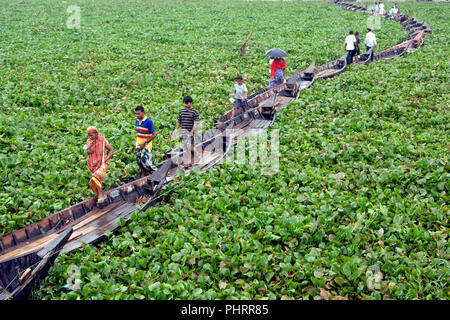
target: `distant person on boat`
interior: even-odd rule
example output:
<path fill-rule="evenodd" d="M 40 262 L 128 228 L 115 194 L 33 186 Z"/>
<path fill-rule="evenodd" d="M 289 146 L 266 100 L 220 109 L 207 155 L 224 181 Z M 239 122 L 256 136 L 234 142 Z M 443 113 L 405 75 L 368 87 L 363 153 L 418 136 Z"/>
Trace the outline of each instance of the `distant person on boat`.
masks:
<path fill-rule="evenodd" d="M 355 56 L 359 56 L 360 54 L 360 43 L 359 32 L 355 32 L 356 43 Z"/>
<path fill-rule="evenodd" d="M 234 97 L 234 107 L 232 113 L 232 119 L 236 115 L 236 111 L 240 111 L 242 114 L 247 108 L 247 88 L 245 84 L 244 85 L 242 76 L 238 76 L 236 79 L 236 83 L 234 87 L 234 90 L 232 94 Z"/>
<path fill-rule="evenodd" d="M 181 126 L 182 130 L 181 132 L 183 140 L 184 150 L 191 150 L 191 152 L 194 152 L 195 134 L 195 130 L 199 123 L 199 112 L 192 107 L 193 101 L 192 96 L 184 96 L 183 102 L 185 107 L 179 111 L 178 122 L 176 127 L 172 134 L 173 138 L 177 135 L 178 130 Z M 184 164 L 187 165 L 189 164 L 185 162 L 189 161 L 185 158 Z"/>
<path fill-rule="evenodd" d="M 388 14 L 388 18 L 391 19 L 395 18 L 394 17 L 394 13 L 395 9 L 394 6 L 389 10 Z"/>
<path fill-rule="evenodd" d="M 377 14 L 378 14 L 379 10 L 379 7 L 378 2 L 374 2 L 376 3 L 372 6 L 371 13 L 372 15 Z"/>
<path fill-rule="evenodd" d="M 393 12 L 395 18 L 397 16 L 400 14 L 400 11 L 397 5 L 398 4 L 394 4 L 394 14 Z"/>
<path fill-rule="evenodd" d="M 373 49 L 372 52 L 371 57 L 371 61 L 373 61 L 373 54 L 374 47 L 375 47 L 377 42 L 375 34 L 372 32 L 371 28 L 368 28 L 367 31 L 368 31 L 365 38 L 366 52 L 367 52 L 371 49 Z"/>
<path fill-rule="evenodd" d="M 390 9 L 388 13 L 388 17 L 389 19 L 393 19 L 399 15 L 399 9 L 395 3 L 394 6 Z"/>
<path fill-rule="evenodd" d="M 382 1 L 379 5 L 379 15 L 383 16 L 385 13 L 384 3 L 383 5 Z"/>
<path fill-rule="evenodd" d="M 97 193 L 97 203 L 101 204 L 104 202 L 105 198 L 103 191 L 102 184 L 104 180 L 109 169 L 109 160 L 113 153 L 115 152 L 107 140 L 103 137 L 99 135 L 97 128 L 92 126 L 87 129 L 88 140 L 84 147 L 88 155 L 88 166 L 89 170 L 92 174 L 89 185 L 94 192 Z M 106 149 L 110 151 L 106 155 Z"/>
<path fill-rule="evenodd" d="M 269 88 L 273 88 L 284 83 L 285 76 L 286 70 L 286 62 L 284 59 L 280 58 L 275 58 L 270 67 L 270 73 Z"/>
<path fill-rule="evenodd" d="M 353 62 L 353 58 L 356 48 L 357 44 L 357 40 L 355 36 L 354 35 L 352 30 L 350 30 L 348 35 L 345 40 L 345 49 L 347 52 L 347 65 L 349 65 Z"/>
<path fill-rule="evenodd" d="M 140 177 L 142 178 L 156 170 L 156 168 L 154 164 L 154 160 L 152 152 L 152 141 L 156 136 L 156 132 L 154 126 L 153 121 L 145 115 L 145 110 L 143 106 L 140 105 L 135 108 L 136 122 L 135 121 L 136 138 L 136 158 L 140 171 Z"/>

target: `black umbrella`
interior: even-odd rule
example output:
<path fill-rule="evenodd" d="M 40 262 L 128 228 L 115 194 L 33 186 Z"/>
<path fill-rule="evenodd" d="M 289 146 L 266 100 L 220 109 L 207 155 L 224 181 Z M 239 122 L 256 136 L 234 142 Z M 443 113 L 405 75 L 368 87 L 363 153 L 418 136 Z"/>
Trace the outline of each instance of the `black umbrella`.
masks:
<path fill-rule="evenodd" d="M 266 55 L 270 57 L 279 58 L 287 57 L 288 56 L 286 52 L 283 50 L 279 48 L 273 48 L 267 51 L 266 50 Z"/>

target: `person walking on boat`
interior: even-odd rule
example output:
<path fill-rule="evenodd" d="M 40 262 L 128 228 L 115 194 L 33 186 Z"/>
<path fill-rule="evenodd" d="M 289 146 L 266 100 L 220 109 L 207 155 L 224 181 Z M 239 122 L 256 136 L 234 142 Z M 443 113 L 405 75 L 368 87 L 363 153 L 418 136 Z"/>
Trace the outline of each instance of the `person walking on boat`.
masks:
<path fill-rule="evenodd" d="M 379 7 L 378 2 L 374 2 L 376 3 L 373 5 L 371 13 L 374 15 L 375 14 L 376 16 L 379 12 Z"/>
<path fill-rule="evenodd" d="M 136 122 L 135 120 L 136 140 L 136 158 L 140 171 L 140 177 L 142 178 L 156 170 L 156 168 L 154 164 L 154 160 L 152 152 L 152 141 L 156 136 L 156 132 L 154 126 L 153 121 L 145 115 L 145 110 L 143 106 L 140 105 L 135 108 Z"/>
<path fill-rule="evenodd" d="M 234 118 L 238 109 L 240 112 L 244 112 L 247 108 L 247 91 L 248 93 L 246 86 L 243 82 L 243 80 L 242 76 L 238 76 L 236 79 L 236 83 L 234 87 L 234 91 L 232 94 L 235 98 L 233 111 L 232 112 L 232 116 L 230 117 Z"/>
<path fill-rule="evenodd" d="M 347 65 L 350 65 L 353 61 L 353 57 L 355 52 L 357 39 L 355 37 L 352 30 L 350 30 L 348 35 L 345 40 L 345 49 L 347 52 Z"/>
<path fill-rule="evenodd" d="M 270 73 L 269 88 L 273 88 L 284 83 L 285 76 L 286 70 L 286 61 L 282 58 L 275 58 L 273 62 L 271 63 L 270 68 Z"/>
<path fill-rule="evenodd" d="M 400 14 L 400 11 L 396 3 L 394 5 L 394 9 L 393 16 L 396 17 Z"/>
<path fill-rule="evenodd" d="M 368 52 L 372 48 L 371 61 L 373 61 L 373 51 L 377 43 L 375 34 L 372 32 L 371 28 L 367 28 L 367 32 L 368 31 L 365 38 L 366 52 Z"/>
<path fill-rule="evenodd" d="M 353 55 L 358 56 L 360 55 L 360 43 L 359 32 L 355 32 L 356 43 L 355 54 Z"/>
<path fill-rule="evenodd" d="M 379 5 L 379 15 L 383 16 L 385 13 L 384 3 L 383 5 L 382 1 Z"/>
<path fill-rule="evenodd" d="M 390 19 L 393 19 L 394 17 L 395 8 L 394 6 L 389 10 L 388 14 L 388 18 Z"/>
<path fill-rule="evenodd" d="M 92 174 L 89 185 L 94 192 L 97 193 L 97 203 L 100 204 L 104 202 L 105 198 L 102 185 L 108 171 L 110 162 L 109 160 L 113 153 L 115 152 L 105 137 L 100 136 L 96 127 L 92 126 L 87 129 L 88 140 L 84 148 L 88 155 L 88 166 L 89 170 Z M 106 155 L 106 149 L 110 151 Z"/>
<path fill-rule="evenodd" d="M 177 134 L 178 130 L 181 126 L 182 130 L 181 132 L 182 134 L 183 143 L 185 151 L 189 150 L 194 153 L 195 134 L 195 130 L 199 123 L 199 114 L 196 109 L 192 108 L 193 100 L 191 96 L 184 96 L 183 102 L 185 107 L 179 111 L 178 122 L 176 127 L 172 134 L 174 138 Z M 188 165 L 188 162 L 191 162 L 188 156 L 187 157 L 188 153 L 186 151 L 186 157 L 183 161 L 185 165 Z"/>

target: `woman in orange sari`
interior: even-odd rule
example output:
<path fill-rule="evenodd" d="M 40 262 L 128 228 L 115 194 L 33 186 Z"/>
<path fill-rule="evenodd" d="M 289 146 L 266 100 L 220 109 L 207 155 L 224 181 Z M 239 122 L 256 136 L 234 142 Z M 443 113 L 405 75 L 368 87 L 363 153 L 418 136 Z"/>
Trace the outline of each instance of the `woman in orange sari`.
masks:
<path fill-rule="evenodd" d="M 100 136 L 96 127 L 89 127 L 87 130 L 88 139 L 85 147 L 88 155 L 88 167 L 92 175 L 89 185 L 94 192 L 98 194 L 98 198 L 97 203 L 103 203 L 105 199 L 102 187 L 102 183 L 106 176 L 107 172 L 109 168 L 109 160 L 112 154 L 115 152 L 109 143 L 104 137 Z M 106 149 L 110 150 L 106 155 Z"/>

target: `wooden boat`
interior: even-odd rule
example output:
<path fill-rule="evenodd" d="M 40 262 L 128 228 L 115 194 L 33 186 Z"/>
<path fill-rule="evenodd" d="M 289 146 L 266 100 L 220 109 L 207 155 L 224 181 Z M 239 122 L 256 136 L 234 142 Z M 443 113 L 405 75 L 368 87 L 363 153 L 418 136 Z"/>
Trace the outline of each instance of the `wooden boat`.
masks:
<path fill-rule="evenodd" d="M 402 27 L 410 33 L 410 35 L 414 35 L 418 32 L 420 31 L 424 31 L 423 37 L 428 34 L 431 34 L 432 32 L 431 28 L 425 23 L 423 22 L 419 22 L 416 18 L 415 16 L 409 19 L 406 15 L 402 15 L 395 20 L 400 23 L 401 23 Z"/>
<path fill-rule="evenodd" d="M 387 60 L 392 59 L 396 57 L 402 56 L 405 52 L 409 52 L 414 51 L 422 46 L 424 37 L 428 34 L 433 33 L 429 26 L 422 22 L 419 22 L 415 16 L 411 18 L 404 14 L 401 14 L 393 18 L 394 20 L 400 23 L 404 29 L 408 31 L 410 35 L 396 45 L 386 49 L 380 52 L 374 53 L 374 61 L 383 60 Z M 354 5 L 338 1 L 335 4 L 346 9 L 352 10 Z M 355 59 L 357 64 L 362 63 L 366 63 L 370 60 L 364 59 L 368 56 L 362 57 L 360 56 Z"/>
<path fill-rule="evenodd" d="M 403 14 L 399 14 L 401 15 L 394 16 L 393 20 L 400 23 L 401 24 L 407 20 L 409 19 L 407 15 Z"/>
<path fill-rule="evenodd" d="M 311 74 L 309 72 L 314 64 L 313 62 L 308 68 L 301 73 L 297 70 L 294 74 L 286 79 L 287 82 L 273 88 L 265 88 L 260 90 L 254 94 L 248 96 L 247 100 L 247 104 L 249 108 L 245 113 L 247 113 L 253 109 L 259 106 L 262 102 L 268 100 L 274 93 L 281 96 L 297 98 L 300 91 L 301 91 L 313 84 L 314 78 L 310 78 Z M 225 123 L 230 122 L 233 109 L 233 107 L 222 116 L 219 119 L 215 126 L 220 127 Z M 308 73 L 308 76 L 304 75 Z"/>
<path fill-rule="evenodd" d="M 424 30 L 420 30 L 422 31 L 418 31 L 416 34 L 412 34 L 413 38 L 409 40 L 409 44 L 407 48 L 408 53 L 409 52 L 412 52 L 416 50 L 422 46 L 424 40 L 425 32 Z"/>
<path fill-rule="evenodd" d="M 415 26 L 415 27 L 409 29 L 410 34 L 414 34 L 420 31 L 423 31 L 425 36 L 425 34 L 431 34 L 432 32 L 429 26 L 424 23 L 423 24 Z"/>
<path fill-rule="evenodd" d="M 398 44 L 383 51 L 375 53 L 374 56 L 374 61 L 383 60 L 387 60 L 395 58 L 403 55 L 406 51 L 409 45 L 410 41 L 408 40 L 409 41 L 404 41 L 399 44 Z"/>
<path fill-rule="evenodd" d="M 371 49 L 363 54 L 361 54 L 355 57 L 353 63 L 354 64 L 356 65 L 361 64 L 367 64 L 371 62 L 371 60 L 370 58 L 373 51 L 373 48 L 371 48 Z"/>
<path fill-rule="evenodd" d="M 359 11 L 365 11 L 368 10 L 364 7 L 363 7 L 356 5 L 350 5 L 349 8 L 349 10 L 356 12 Z"/>
<path fill-rule="evenodd" d="M 39 251 L 66 230 L 72 228 L 73 232 L 61 252 L 69 252 L 80 247 L 83 243 L 92 244 L 102 239 L 106 231 L 115 231 L 119 226 L 120 219 L 127 221 L 132 212 L 136 210 L 136 204 L 147 205 L 155 199 L 161 189 L 168 171 L 172 166 L 172 162 L 167 162 L 160 165 L 156 172 L 146 177 L 110 190 L 104 193 L 107 198 L 101 206 L 97 206 L 94 197 L 60 211 L 13 233 L 0 238 L 0 263 L 16 256 Z"/>
<path fill-rule="evenodd" d="M 418 21 L 414 15 L 412 18 L 408 18 L 407 16 L 403 16 L 407 18 L 408 19 L 403 19 L 403 22 L 401 22 L 401 26 L 405 29 L 406 28 L 410 25 L 417 23 Z"/>
<path fill-rule="evenodd" d="M 332 77 L 337 75 L 344 71 L 347 65 L 346 61 L 348 53 L 346 52 L 342 57 L 331 62 L 318 67 L 315 67 L 313 71 L 315 80 L 316 79 L 322 78 L 324 79 Z"/>
<path fill-rule="evenodd" d="M 273 88 L 264 88 L 253 94 L 248 96 L 247 99 L 247 104 L 249 109 L 255 108 L 256 107 L 263 101 L 269 98 L 274 93 L 279 92 L 285 89 L 286 85 L 287 84 L 282 84 Z M 232 113 L 233 108 L 232 108 L 219 118 L 218 122 L 221 123 L 225 122 L 231 119 Z"/>
<path fill-rule="evenodd" d="M 51 266 L 54 262 L 63 247 L 71 235 L 73 230 L 70 228 L 63 232 L 42 249 L 40 251 L 17 256 L 0 263 L 0 300 L 23 300 L 27 299 L 37 282 L 42 278 L 46 276 Z"/>
<path fill-rule="evenodd" d="M 315 60 L 302 72 L 296 71 L 291 77 L 287 79 L 285 89 L 278 94 L 281 96 L 291 97 L 297 99 L 301 91 L 302 91 L 309 87 L 314 83 L 315 79 Z"/>
<path fill-rule="evenodd" d="M 337 1 L 339 2 L 335 2 L 335 4 L 348 10 L 356 12 L 357 11 L 367 11 L 367 8 L 358 5 L 346 3 L 344 3 Z"/>

